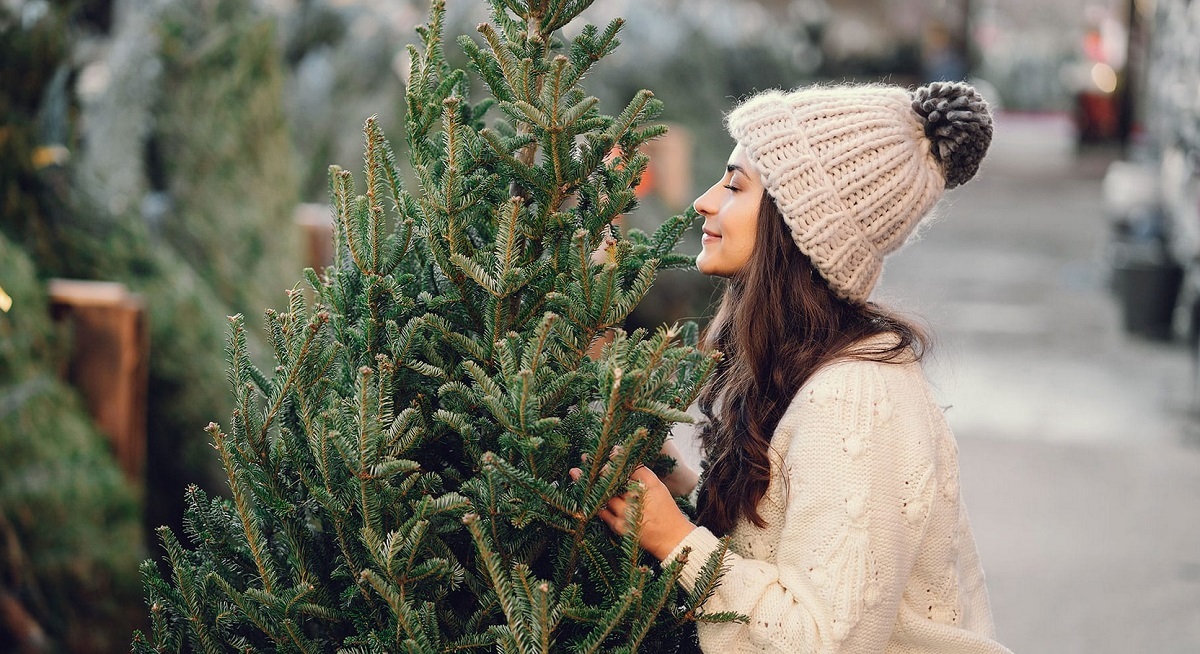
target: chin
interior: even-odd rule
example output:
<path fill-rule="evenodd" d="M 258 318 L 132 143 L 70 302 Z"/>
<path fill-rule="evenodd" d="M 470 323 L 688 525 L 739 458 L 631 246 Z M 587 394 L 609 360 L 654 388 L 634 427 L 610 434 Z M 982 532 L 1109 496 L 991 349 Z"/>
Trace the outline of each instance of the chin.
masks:
<path fill-rule="evenodd" d="M 717 265 L 710 261 L 706 261 L 703 257 L 698 257 L 696 263 L 697 270 L 703 274 L 710 276 L 723 277 L 729 277 L 730 273 L 722 269 Z"/>

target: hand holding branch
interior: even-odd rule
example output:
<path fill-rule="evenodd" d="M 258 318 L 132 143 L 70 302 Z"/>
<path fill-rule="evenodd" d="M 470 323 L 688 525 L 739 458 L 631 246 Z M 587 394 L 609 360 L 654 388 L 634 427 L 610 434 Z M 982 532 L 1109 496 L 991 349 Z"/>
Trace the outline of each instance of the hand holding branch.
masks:
<path fill-rule="evenodd" d="M 689 534 L 696 528 L 677 506 L 670 490 L 654 473 L 644 466 L 638 466 L 631 475 L 630 480 L 634 488 L 624 493 L 613 496 L 599 513 L 599 517 L 617 535 L 625 535 L 627 531 L 626 512 L 635 496 L 640 496 L 642 505 L 642 520 L 638 545 L 661 561 Z M 576 481 L 583 475 L 580 468 L 572 468 L 568 473 Z"/>

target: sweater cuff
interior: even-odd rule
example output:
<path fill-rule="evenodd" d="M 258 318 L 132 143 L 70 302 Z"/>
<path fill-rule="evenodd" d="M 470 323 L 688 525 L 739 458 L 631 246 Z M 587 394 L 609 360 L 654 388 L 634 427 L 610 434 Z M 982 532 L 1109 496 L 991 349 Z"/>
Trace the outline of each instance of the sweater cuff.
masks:
<path fill-rule="evenodd" d="M 682 569 L 679 582 L 687 592 L 692 591 L 702 569 L 714 551 L 720 547 L 720 540 L 705 527 L 698 527 L 685 536 L 680 542 L 662 561 L 661 566 L 667 567 L 680 556 L 685 548 L 690 548 L 687 560 Z"/>

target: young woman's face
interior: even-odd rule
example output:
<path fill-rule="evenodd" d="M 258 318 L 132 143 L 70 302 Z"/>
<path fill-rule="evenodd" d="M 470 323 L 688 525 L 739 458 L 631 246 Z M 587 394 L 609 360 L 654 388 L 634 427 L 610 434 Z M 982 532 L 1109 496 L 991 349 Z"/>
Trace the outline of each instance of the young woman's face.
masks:
<path fill-rule="evenodd" d="M 757 173 L 753 168 L 744 147 L 738 145 L 731 154 L 725 172 L 721 179 L 693 202 L 695 210 L 704 217 L 702 250 L 697 259 L 697 267 L 703 274 L 730 277 L 740 271 L 750 258 L 756 238 L 758 213 L 764 189 Z"/>

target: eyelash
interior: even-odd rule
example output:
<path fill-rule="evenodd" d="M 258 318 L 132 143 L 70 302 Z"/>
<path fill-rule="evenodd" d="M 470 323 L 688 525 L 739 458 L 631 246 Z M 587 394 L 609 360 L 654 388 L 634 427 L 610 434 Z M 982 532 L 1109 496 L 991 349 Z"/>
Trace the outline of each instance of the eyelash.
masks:
<path fill-rule="evenodd" d="M 731 191 L 736 192 L 740 189 L 732 185 L 723 185 L 723 187 Z"/>

